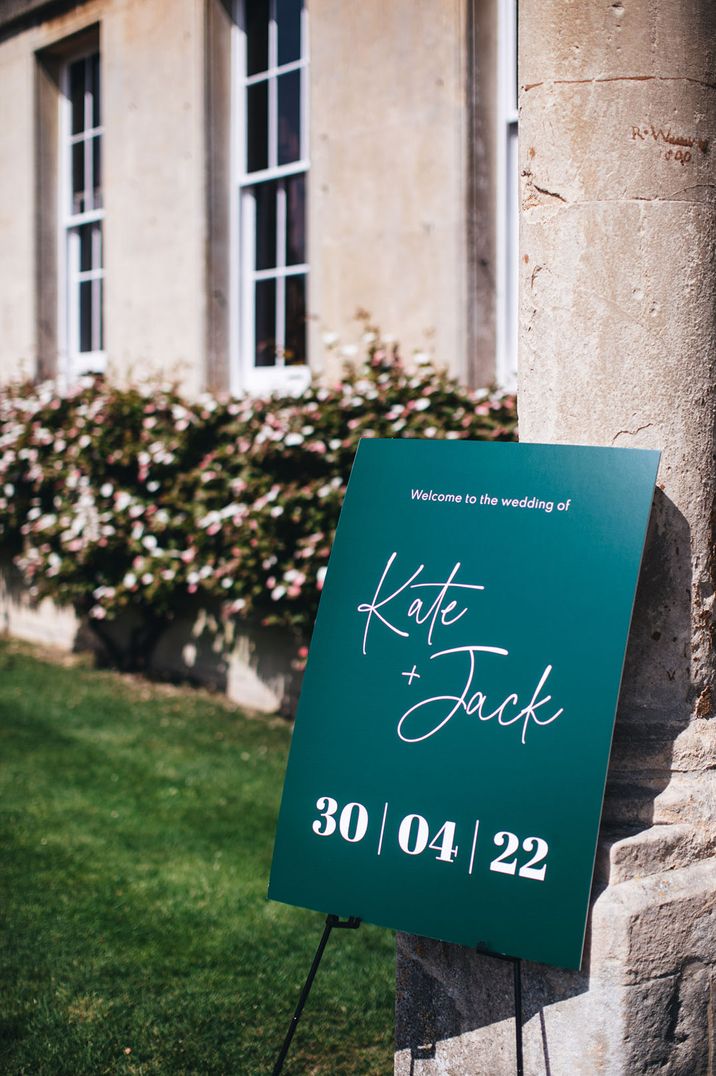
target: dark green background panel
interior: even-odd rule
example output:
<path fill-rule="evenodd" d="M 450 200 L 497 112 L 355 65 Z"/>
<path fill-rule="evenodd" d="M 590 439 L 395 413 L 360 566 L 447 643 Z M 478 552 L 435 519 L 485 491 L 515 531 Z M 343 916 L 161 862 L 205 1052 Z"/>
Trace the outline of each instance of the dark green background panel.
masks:
<path fill-rule="evenodd" d="M 629 623 L 660 454 L 647 450 L 415 440 L 363 440 L 354 465 L 330 561 L 299 705 L 278 827 L 269 893 L 273 899 L 559 966 L 579 967 L 610 745 Z M 504 860 L 515 873 L 500 872 L 495 860 L 515 841 L 518 849 Z M 418 491 L 460 497 L 460 503 L 415 498 Z M 324 820 L 316 803 L 328 796 L 337 809 Z M 426 612 L 443 593 L 432 634 Z M 546 854 L 531 866 L 545 877 L 530 877 L 530 860 L 547 846 Z M 459 649 L 467 647 L 493 648 L 504 653 Z M 562 715 L 545 725 L 537 724 L 560 710 Z M 503 503 L 527 499 L 523 507 Z"/>

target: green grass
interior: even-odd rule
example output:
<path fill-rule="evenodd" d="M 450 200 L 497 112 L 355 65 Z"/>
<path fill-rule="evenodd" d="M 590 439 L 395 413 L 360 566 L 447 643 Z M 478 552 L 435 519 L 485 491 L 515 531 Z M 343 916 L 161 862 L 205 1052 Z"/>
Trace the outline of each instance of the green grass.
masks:
<path fill-rule="evenodd" d="M 100 1074 L 269 1074 L 323 928 L 320 914 L 291 908 L 265 900 L 275 821 L 290 733 L 284 722 L 247 718 L 208 694 L 150 685 L 81 666 L 63 666 L 38 660 L 27 647 L 0 642 L 0 1072 L 33 1076 Z M 358 932 L 339 932 L 332 937 L 284 1070 L 285 1074 L 376 1075 L 392 1072 L 393 940 L 389 932 L 363 925 Z"/>

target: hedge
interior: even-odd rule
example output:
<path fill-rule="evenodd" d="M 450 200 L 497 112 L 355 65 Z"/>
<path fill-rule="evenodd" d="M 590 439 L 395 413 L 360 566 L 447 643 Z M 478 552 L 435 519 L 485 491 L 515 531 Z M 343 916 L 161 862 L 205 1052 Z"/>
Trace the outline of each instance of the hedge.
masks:
<path fill-rule="evenodd" d="M 151 628 L 146 639 L 154 639 L 172 618 L 218 600 L 223 616 L 290 628 L 300 642 L 309 639 L 335 527 L 356 446 L 361 437 L 406 437 L 495 440 L 516 439 L 515 397 L 493 392 L 471 393 L 442 371 L 425 365 L 409 371 L 394 350 L 376 349 L 359 367 L 347 367 L 340 381 L 331 386 L 314 382 L 300 397 L 233 398 L 204 395 L 188 401 L 171 386 L 121 388 L 97 378 L 85 379 L 63 394 L 52 384 L 15 383 L 0 390 L 0 543 L 8 549 L 35 597 L 49 596 L 60 604 L 70 604 L 97 629 L 132 607 Z"/>

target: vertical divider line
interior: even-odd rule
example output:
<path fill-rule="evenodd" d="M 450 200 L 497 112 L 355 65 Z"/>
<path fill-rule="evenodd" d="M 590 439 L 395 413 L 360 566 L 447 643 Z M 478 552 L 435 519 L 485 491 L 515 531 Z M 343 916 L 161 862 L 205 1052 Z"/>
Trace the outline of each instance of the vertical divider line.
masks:
<path fill-rule="evenodd" d="M 379 857 L 382 851 L 382 847 L 386 822 L 388 809 L 388 804 L 386 801 L 384 808 L 380 834 L 377 853 Z"/>
<path fill-rule="evenodd" d="M 474 860 L 475 856 L 476 845 L 479 827 L 479 819 L 476 819 L 472 843 L 471 853 L 468 873 L 471 875 L 473 871 Z"/>

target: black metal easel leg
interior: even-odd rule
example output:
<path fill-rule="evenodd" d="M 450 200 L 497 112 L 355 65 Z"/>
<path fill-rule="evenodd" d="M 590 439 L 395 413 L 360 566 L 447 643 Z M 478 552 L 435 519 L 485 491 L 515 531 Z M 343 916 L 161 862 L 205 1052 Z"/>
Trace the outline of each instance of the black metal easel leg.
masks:
<path fill-rule="evenodd" d="M 342 929 L 357 929 L 360 925 L 360 919 L 352 917 L 346 920 L 342 920 L 337 916 L 328 914 L 323 933 L 292 1019 L 282 1047 L 274 1067 L 272 1076 L 278 1076 L 281 1072 L 297 1026 L 317 972 L 327 943 L 333 928 Z"/>
<path fill-rule="evenodd" d="M 516 1076 L 524 1076 L 523 1047 L 522 991 L 521 976 L 521 959 L 490 952 L 482 947 L 479 951 L 484 954 L 500 960 L 510 962 L 513 967 L 514 1009 L 515 1031 L 516 1068 Z"/>
<path fill-rule="evenodd" d="M 516 1064 L 516 1070 L 517 1076 L 524 1076 L 523 1057 L 522 1020 L 521 960 L 519 959 L 514 959 L 513 966 L 514 995 L 515 1007 Z"/>

